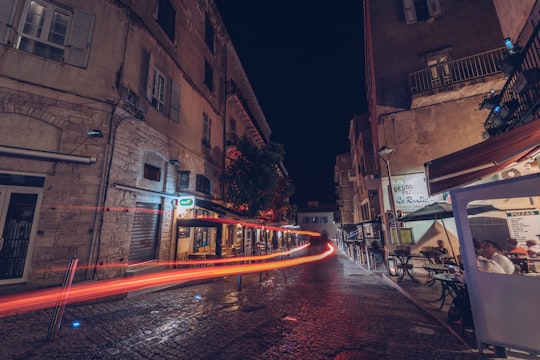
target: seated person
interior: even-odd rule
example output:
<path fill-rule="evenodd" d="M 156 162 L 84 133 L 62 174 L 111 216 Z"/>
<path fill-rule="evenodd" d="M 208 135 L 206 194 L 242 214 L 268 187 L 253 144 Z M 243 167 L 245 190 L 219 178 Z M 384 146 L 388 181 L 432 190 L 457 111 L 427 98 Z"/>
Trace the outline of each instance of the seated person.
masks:
<path fill-rule="evenodd" d="M 373 241 L 371 244 L 371 251 L 376 261 L 384 261 L 385 253 L 384 249 L 382 249 L 377 241 Z"/>
<path fill-rule="evenodd" d="M 448 264 L 455 265 L 455 263 L 451 258 L 443 240 L 438 240 L 437 242 L 437 246 L 436 251 L 440 253 L 439 257 L 435 258 L 435 262 L 439 264 Z"/>
<path fill-rule="evenodd" d="M 501 249 L 498 243 L 494 241 L 490 240 L 484 240 L 481 244 L 482 254 L 487 260 L 492 260 L 498 264 L 503 269 L 506 274 L 515 274 L 516 269 L 512 261 L 506 256 L 501 254 Z"/>
<path fill-rule="evenodd" d="M 527 248 L 527 252 L 529 257 L 536 257 L 540 256 L 540 246 L 536 240 L 527 240 L 526 242 Z"/>
<path fill-rule="evenodd" d="M 512 238 L 508 238 L 506 241 L 506 247 L 507 255 L 510 256 L 521 257 L 525 257 L 528 255 L 527 250 L 519 246 L 518 247 L 518 242 L 516 239 Z"/>

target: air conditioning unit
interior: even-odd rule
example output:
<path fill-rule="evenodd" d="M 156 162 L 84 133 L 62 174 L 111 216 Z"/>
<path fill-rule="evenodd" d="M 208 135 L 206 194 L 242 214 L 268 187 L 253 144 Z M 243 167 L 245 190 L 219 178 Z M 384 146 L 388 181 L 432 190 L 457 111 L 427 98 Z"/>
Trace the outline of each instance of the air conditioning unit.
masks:
<path fill-rule="evenodd" d="M 521 163 L 515 164 L 505 169 L 499 173 L 499 179 L 502 180 L 513 178 L 530 174 L 531 174 L 537 171 L 533 168 L 533 167 L 530 162 L 525 162 Z"/>

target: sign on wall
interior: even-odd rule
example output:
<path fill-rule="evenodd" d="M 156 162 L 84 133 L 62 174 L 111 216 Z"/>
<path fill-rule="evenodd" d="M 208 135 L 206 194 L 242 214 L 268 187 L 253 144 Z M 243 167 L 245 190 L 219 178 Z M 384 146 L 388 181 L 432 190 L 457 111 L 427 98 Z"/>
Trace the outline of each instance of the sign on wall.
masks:
<path fill-rule="evenodd" d="M 430 197 L 428 194 L 424 173 L 419 173 L 415 174 L 392 176 L 391 180 L 392 182 L 393 195 L 395 200 L 396 209 L 407 213 L 412 212 L 432 203 L 440 201 L 444 201 L 443 195 L 438 195 Z M 387 191 L 388 186 L 383 186 L 383 191 Z M 388 199 L 388 194 L 385 193 L 385 199 Z M 387 185 L 389 180 L 385 179 L 385 181 Z"/>
<path fill-rule="evenodd" d="M 519 211 L 507 211 L 507 221 L 511 237 L 518 240 L 518 245 L 521 246 L 526 247 L 526 240 L 536 239 L 538 234 L 540 234 L 540 212 L 537 210 L 523 210 Z"/>

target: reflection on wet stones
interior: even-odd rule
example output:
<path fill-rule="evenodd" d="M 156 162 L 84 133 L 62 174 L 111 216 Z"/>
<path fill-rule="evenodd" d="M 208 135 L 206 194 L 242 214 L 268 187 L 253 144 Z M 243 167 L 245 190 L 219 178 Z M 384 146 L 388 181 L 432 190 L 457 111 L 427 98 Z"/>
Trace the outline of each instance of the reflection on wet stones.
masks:
<path fill-rule="evenodd" d="M 259 310 L 265 307 L 265 305 L 243 305 L 240 309 L 240 311 L 245 312 L 251 312 Z"/>

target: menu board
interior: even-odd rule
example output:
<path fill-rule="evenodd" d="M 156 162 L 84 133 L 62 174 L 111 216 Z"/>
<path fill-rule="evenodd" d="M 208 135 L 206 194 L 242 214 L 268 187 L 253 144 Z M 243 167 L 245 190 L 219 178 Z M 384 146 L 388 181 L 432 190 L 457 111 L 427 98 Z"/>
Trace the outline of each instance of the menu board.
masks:
<path fill-rule="evenodd" d="M 519 210 L 517 211 L 507 211 L 507 219 L 510 235 L 517 240 L 519 246 L 526 246 L 525 244 L 526 240 L 537 239 L 537 235 L 540 234 L 540 210 Z"/>

